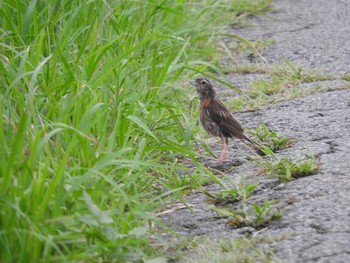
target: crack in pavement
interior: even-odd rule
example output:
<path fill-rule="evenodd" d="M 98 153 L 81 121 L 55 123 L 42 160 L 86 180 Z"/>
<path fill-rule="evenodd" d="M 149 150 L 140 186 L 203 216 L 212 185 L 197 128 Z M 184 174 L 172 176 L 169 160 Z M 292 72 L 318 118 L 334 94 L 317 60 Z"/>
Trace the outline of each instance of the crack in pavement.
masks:
<path fill-rule="evenodd" d="M 308 29 L 310 29 L 315 26 L 319 25 L 320 24 L 313 23 L 300 27 L 293 29 L 286 30 L 276 31 L 272 33 L 268 33 L 260 35 L 263 37 L 268 37 L 278 34 L 282 33 L 286 33 L 290 32 L 288 33 L 298 32 Z"/>

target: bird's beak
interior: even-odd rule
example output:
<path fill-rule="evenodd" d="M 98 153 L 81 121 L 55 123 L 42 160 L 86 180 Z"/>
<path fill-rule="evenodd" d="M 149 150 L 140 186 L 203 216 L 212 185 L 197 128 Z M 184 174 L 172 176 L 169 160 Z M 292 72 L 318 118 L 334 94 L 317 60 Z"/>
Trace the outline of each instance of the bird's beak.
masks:
<path fill-rule="evenodd" d="M 191 85 L 196 86 L 199 84 L 196 82 L 190 82 Z"/>

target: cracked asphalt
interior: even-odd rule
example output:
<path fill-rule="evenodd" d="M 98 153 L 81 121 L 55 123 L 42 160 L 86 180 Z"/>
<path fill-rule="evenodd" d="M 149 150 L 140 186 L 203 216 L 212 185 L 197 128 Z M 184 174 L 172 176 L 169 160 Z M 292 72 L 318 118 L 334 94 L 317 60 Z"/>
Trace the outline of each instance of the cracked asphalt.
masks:
<path fill-rule="evenodd" d="M 271 129 L 287 137 L 294 138 L 295 142 L 291 148 L 281 151 L 279 155 L 295 158 L 307 154 L 320 155 L 320 170 L 318 174 L 302 178 L 286 183 L 279 183 L 274 179 L 257 177 L 257 164 L 247 160 L 237 148 L 229 150 L 238 163 L 222 168 L 225 173 L 238 180 L 242 177 L 249 182 L 258 181 L 257 193 L 250 198 L 250 202 L 261 203 L 264 199 L 275 200 L 283 215 L 281 219 L 273 222 L 266 228 L 259 232 L 251 227 L 233 229 L 226 226 L 227 218 L 221 217 L 211 209 L 207 197 L 197 192 L 189 194 L 187 199 L 192 209 L 183 209 L 163 216 L 163 220 L 181 237 L 207 236 L 212 240 L 219 240 L 223 238 L 234 238 L 251 233 L 274 240 L 268 244 L 268 249 L 274 249 L 276 256 L 283 262 L 350 262 L 350 88 L 314 94 L 301 98 L 274 104 L 263 110 L 235 114 L 245 127 L 253 128 L 263 122 Z M 350 71 L 349 67 L 350 55 L 350 1 L 332 0 L 276 0 L 274 4 L 274 12 L 265 16 L 252 18 L 253 28 L 230 29 L 230 32 L 250 39 L 269 39 L 274 41 L 262 55 L 274 64 L 281 64 L 286 58 L 299 66 L 338 76 L 337 80 L 320 82 L 316 85 L 326 86 L 336 89 L 336 86 L 346 83 L 339 78 Z M 265 76 L 257 73 L 248 75 L 233 74 L 228 77 L 241 88 L 245 88 L 252 81 Z M 206 190 L 214 192 L 220 189 L 217 185 L 210 185 Z M 249 58 L 241 56 L 238 63 L 249 63 Z M 215 154 L 220 151 L 220 142 L 213 146 Z M 224 94 L 225 88 L 219 89 L 218 93 Z M 256 63 L 265 63 L 258 58 Z M 202 162 L 209 162 L 210 157 Z"/>
<path fill-rule="evenodd" d="M 286 0 L 274 0 L 275 12 L 264 16 L 253 17 L 252 21 L 255 27 L 233 30 L 231 31 L 248 39 L 256 40 L 259 39 L 274 41 L 273 45 L 264 53 L 264 56 L 275 63 L 279 63 L 286 59 L 296 62 L 300 65 L 308 68 L 319 69 L 325 72 L 344 74 L 350 72 L 349 66 L 350 50 L 349 40 L 350 36 L 350 20 L 349 16 L 350 12 L 350 2 L 346 0 Z"/>

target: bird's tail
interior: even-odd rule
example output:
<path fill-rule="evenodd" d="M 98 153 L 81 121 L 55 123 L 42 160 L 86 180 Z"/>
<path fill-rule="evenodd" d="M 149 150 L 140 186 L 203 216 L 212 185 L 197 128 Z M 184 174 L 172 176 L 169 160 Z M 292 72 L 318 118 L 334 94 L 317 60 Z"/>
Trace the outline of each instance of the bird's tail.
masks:
<path fill-rule="evenodd" d="M 243 135 L 245 140 L 246 140 L 252 144 L 254 148 L 255 151 L 259 154 L 265 153 L 264 152 L 264 151 L 260 144 L 252 139 L 248 137 L 244 134 Z"/>

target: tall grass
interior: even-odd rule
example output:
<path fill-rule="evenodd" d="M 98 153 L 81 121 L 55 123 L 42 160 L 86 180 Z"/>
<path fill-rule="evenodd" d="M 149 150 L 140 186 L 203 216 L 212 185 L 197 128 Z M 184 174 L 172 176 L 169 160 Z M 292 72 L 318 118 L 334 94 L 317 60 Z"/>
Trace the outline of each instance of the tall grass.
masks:
<path fill-rule="evenodd" d="M 191 149 L 192 127 L 187 115 L 186 90 L 181 84 L 183 79 L 197 71 L 203 71 L 215 57 L 213 44 L 218 22 L 227 6 L 225 0 L 161 1 L 154 0 L 86 1 L 5 0 L 0 2 L 0 148 L 0 262 L 68 262 L 136 261 L 154 257 L 160 254 L 151 244 L 148 220 L 152 220 L 151 214 L 173 198 L 178 190 L 167 188 L 163 182 L 177 176 L 177 156 L 183 156 L 195 160 L 195 152 Z"/>

